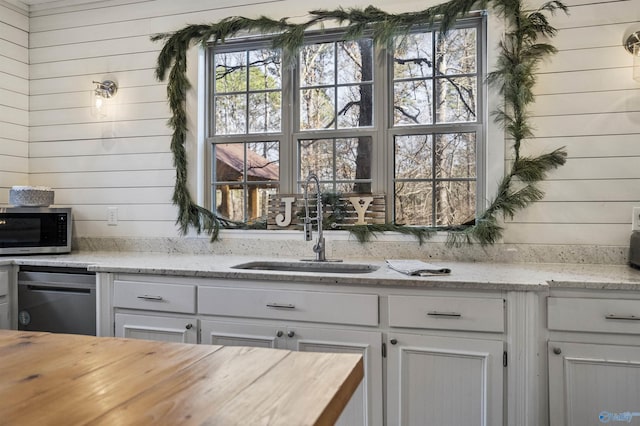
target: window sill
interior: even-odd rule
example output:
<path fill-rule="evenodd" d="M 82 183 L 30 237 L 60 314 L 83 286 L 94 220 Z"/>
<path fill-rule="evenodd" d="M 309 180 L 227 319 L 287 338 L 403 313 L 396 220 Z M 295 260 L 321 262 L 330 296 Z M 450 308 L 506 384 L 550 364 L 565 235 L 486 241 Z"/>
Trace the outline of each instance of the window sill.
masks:
<path fill-rule="evenodd" d="M 220 239 L 265 239 L 281 241 L 292 240 L 303 240 L 303 236 L 302 231 L 286 230 L 238 230 L 224 229 L 220 231 Z M 395 232 L 385 232 L 375 234 L 368 243 L 383 242 L 406 242 L 417 241 L 416 237 Z M 341 230 L 322 231 L 326 241 L 352 241 L 357 242 L 356 238 L 347 231 Z M 444 243 L 447 239 L 447 232 L 439 232 L 427 242 Z M 315 240 L 318 234 L 314 231 L 313 238 Z"/>

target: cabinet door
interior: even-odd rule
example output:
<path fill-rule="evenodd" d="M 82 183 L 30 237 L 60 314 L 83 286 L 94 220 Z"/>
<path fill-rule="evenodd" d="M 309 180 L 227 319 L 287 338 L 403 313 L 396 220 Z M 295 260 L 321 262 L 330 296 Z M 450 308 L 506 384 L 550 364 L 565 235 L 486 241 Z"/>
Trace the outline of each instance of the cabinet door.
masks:
<path fill-rule="evenodd" d="M 200 324 L 201 328 L 201 344 L 207 344 L 233 346 L 245 346 L 271 348 L 286 348 L 285 334 L 286 330 L 284 326 L 280 327 L 269 325 L 239 323 L 235 323 L 212 320 L 202 320 Z"/>
<path fill-rule="evenodd" d="M 9 308 L 9 304 L 7 303 L 3 303 L 3 298 L 4 297 L 0 296 L 0 329 L 9 329 L 11 328 L 10 323 Z"/>
<path fill-rule="evenodd" d="M 550 426 L 579 426 L 605 424 L 640 424 L 640 347 L 556 342 L 548 342 Z"/>
<path fill-rule="evenodd" d="M 388 426 L 421 425 L 456 426 L 495 426 L 502 425 L 503 395 L 503 342 L 498 341 L 389 333 L 387 373 L 387 388 Z"/>
<path fill-rule="evenodd" d="M 147 315 L 129 314 L 115 313 L 115 336 L 119 337 L 134 338 L 148 340 L 173 342 L 184 343 L 197 343 L 197 323 L 195 318 L 164 317 Z"/>
<path fill-rule="evenodd" d="M 350 330 L 289 327 L 286 334 L 290 340 L 290 348 L 299 351 L 345 353 L 357 353 L 363 355 L 365 374 L 363 380 L 342 413 L 336 424 L 348 426 L 355 425 L 383 425 L 382 418 L 383 397 L 382 392 L 382 336 L 380 332 L 374 331 L 358 331 Z"/>

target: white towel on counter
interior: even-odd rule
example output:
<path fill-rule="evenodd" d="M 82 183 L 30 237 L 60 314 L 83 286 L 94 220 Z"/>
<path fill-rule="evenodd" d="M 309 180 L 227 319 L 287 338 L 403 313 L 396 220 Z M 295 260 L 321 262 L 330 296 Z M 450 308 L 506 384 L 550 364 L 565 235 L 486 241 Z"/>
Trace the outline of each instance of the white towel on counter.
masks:
<path fill-rule="evenodd" d="M 451 269 L 435 265 L 418 260 L 403 260 L 387 259 L 386 262 L 389 268 L 404 274 L 414 276 L 443 275 L 451 273 Z"/>

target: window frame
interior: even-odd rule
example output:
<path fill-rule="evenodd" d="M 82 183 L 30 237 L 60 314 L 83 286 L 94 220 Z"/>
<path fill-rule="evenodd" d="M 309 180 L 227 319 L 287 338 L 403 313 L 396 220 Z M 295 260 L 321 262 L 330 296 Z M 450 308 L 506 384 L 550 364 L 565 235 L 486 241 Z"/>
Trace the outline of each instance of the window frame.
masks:
<path fill-rule="evenodd" d="M 394 126 L 393 110 L 392 106 L 394 93 L 393 81 L 393 49 L 388 49 L 386 53 L 386 64 L 385 93 L 387 97 L 384 105 L 388 108 L 385 118 L 386 133 L 384 143 L 386 149 L 384 154 L 391 163 L 395 163 L 395 136 L 426 135 L 433 135 L 451 133 L 463 133 L 462 129 L 473 129 L 476 136 L 476 184 L 475 217 L 477 217 L 484 207 L 487 198 L 486 189 L 486 167 L 485 160 L 486 156 L 487 114 L 487 90 L 484 78 L 487 74 L 486 63 L 487 54 L 486 45 L 487 22 L 485 13 L 478 13 L 456 20 L 456 25 L 451 29 L 466 28 L 477 28 L 476 46 L 477 56 L 477 82 L 476 122 L 454 123 L 440 123 Z M 384 181 L 386 185 L 384 192 L 387 196 L 387 220 L 395 219 L 395 164 L 390 164 L 385 167 L 391 175 Z M 417 33 L 427 31 L 438 31 L 428 27 L 417 27 L 409 33 Z M 432 206 L 432 216 L 436 218 L 436 207 L 435 202 Z M 431 224 L 425 224 L 419 226 L 431 226 Z M 445 179 L 449 181 L 454 179 Z"/>
<path fill-rule="evenodd" d="M 393 50 L 374 42 L 373 51 L 373 125 L 369 127 L 342 129 L 300 130 L 299 91 L 298 75 L 299 57 L 295 58 L 295 69 L 287 69 L 282 71 L 281 132 L 235 134 L 215 136 L 214 91 L 215 76 L 214 63 L 214 53 L 272 47 L 269 36 L 254 36 L 238 37 L 221 44 L 208 44 L 205 49 L 205 176 L 206 174 L 204 201 L 207 208 L 215 209 L 213 144 L 218 143 L 238 143 L 269 141 L 279 141 L 280 169 L 279 193 L 302 193 L 298 146 L 298 140 L 367 137 L 372 139 L 371 166 L 371 192 L 386 194 L 387 213 L 386 222 L 393 222 L 395 214 L 395 162 L 394 153 L 395 137 L 406 135 L 474 132 L 476 136 L 476 174 L 475 213 L 476 217 L 483 211 L 487 201 L 487 138 L 489 123 L 488 118 L 488 90 L 485 80 L 487 73 L 487 15 L 483 12 L 474 12 L 456 21 L 453 29 L 475 27 L 477 31 L 476 43 L 477 55 L 477 83 L 476 121 L 460 123 L 436 123 L 425 125 L 411 125 L 393 126 Z M 344 40 L 344 29 L 338 28 L 322 31 L 310 31 L 305 37 L 305 44 Z M 420 26 L 410 32 L 438 31 L 436 27 Z M 282 64 L 289 60 L 283 51 Z M 430 224 L 415 226 L 432 226 Z"/>

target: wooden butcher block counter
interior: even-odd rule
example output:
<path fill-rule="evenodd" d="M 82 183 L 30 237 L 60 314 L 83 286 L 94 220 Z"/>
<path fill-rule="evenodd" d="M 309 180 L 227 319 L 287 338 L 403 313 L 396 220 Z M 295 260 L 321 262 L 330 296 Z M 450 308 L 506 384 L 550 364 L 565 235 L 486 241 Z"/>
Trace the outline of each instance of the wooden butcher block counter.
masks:
<path fill-rule="evenodd" d="M 190 424 L 237 425 L 316 425 L 333 424 L 357 387 L 363 376 L 362 355 L 298 352 L 273 349 L 184 344 L 86 336 L 0 330 L 0 423 L 4 425 L 65 425 L 88 424 L 95 425 Z"/>

